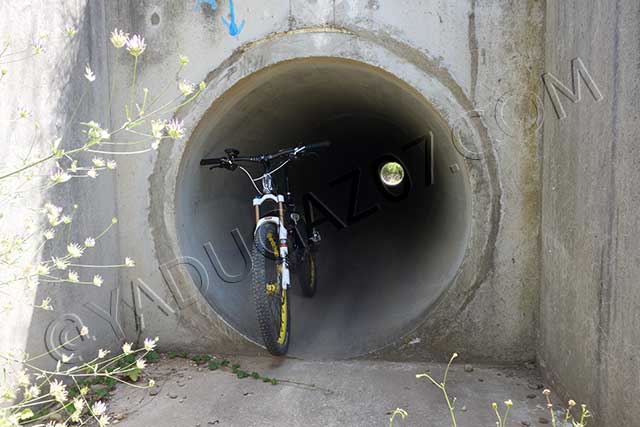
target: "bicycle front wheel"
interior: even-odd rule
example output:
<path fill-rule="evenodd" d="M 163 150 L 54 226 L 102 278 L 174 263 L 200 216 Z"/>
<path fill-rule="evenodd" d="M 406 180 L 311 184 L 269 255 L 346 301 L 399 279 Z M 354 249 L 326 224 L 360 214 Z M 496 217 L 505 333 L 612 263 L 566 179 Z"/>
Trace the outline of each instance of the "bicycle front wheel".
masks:
<path fill-rule="evenodd" d="M 252 261 L 253 265 L 252 278 L 252 286 L 259 328 L 265 346 L 271 354 L 279 356 L 286 354 L 289 346 L 290 325 L 291 321 L 290 314 L 290 306 L 286 289 L 282 285 L 282 261 L 279 256 L 278 243 L 278 230 L 276 224 L 270 223 L 264 223 L 256 233 L 256 240 L 252 250 Z"/>

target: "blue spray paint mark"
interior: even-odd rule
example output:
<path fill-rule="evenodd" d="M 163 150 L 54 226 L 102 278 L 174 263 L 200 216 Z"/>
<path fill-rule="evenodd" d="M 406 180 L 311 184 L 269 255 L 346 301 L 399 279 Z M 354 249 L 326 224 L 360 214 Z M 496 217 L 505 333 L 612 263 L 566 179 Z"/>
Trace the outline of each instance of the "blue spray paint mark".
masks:
<path fill-rule="evenodd" d="M 233 0 L 229 0 L 230 14 L 230 20 L 228 21 L 225 17 L 221 17 L 223 24 L 228 28 L 230 36 L 237 36 L 241 33 L 244 28 L 246 21 L 243 19 L 239 27 L 236 22 L 235 12 L 233 2 Z"/>
<path fill-rule="evenodd" d="M 200 6 L 200 3 L 206 3 L 210 5 L 213 10 L 217 9 L 217 4 L 216 0 L 197 0 L 194 9 L 194 11 L 197 11 L 199 6 Z"/>

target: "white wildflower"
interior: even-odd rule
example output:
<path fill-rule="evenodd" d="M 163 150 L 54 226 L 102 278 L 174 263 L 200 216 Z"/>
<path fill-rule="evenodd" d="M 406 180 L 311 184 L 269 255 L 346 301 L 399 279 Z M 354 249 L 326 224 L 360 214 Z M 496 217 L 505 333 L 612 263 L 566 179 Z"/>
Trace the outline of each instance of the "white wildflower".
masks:
<path fill-rule="evenodd" d="M 118 49 L 124 47 L 127 42 L 129 34 L 115 28 L 111 33 L 110 42 Z"/>
<path fill-rule="evenodd" d="M 53 308 L 50 303 L 51 303 L 51 298 L 49 297 L 45 298 L 44 298 L 41 303 L 38 307 L 46 311 L 52 311 L 53 309 Z"/>
<path fill-rule="evenodd" d="M 185 66 L 189 63 L 189 58 L 187 56 L 183 55 L 179 55 L 179 61 L 180 65 Z"/>
<path fill-rule="evenodd" d="M 47 240 L 52 240 L 55 236 L 55 231 L 52 229 L 48 229 L 48 230 L 44 232 L 44 238 Z"/>
<path fill-rule="evenodd" d="M 135 261 L 132 259 L 128 257 L 125 257 L 125 262 L 124 260 L 125 266 L 130 267 L 134 267 L 135 265 Z"/>
<path fill-rule="evenodd" d="M 107 408 L 105 403 L 101 401 L 97 401 L 93 405 L 92 404 L 91 411 L 94 416 L 98 416 L 103 415 L 106 411 Z"/>
<path fill-rule="evenodd" d="M 77 160 L 73 160 L 69 168 L 69 169 L 72 173 L 76 173 L 78 169 L 78 162 Z"/>
<path fill-rule="evenodd" d="M 132 56 L 137 57 L 143 53 L 146 48 L 145 39 L 139 35 L 135 34 L 133 36 L 127 39 L 126 44 L 126 49 Z"/>
<path fill-rule="evenodd" d="M 102 349 L 99 349 L 98 354 L 98 359 L 102 359 L 107 356 L 110 352 L 110 351 Z"/>
<path fill-rule="evenodd" d="M 136 361 L 136 367 L 141 370 L 145 368 L 146 364 L 146 361 L 143 359 L 141 358 Z"/>
<path fill-rule="evenodd" d="M 124 343 L 122 347 L 122 349 L 123 353 L 127 355 L 132 353 L 132 343 Z"/>
<path fill-rule="evenodd" d="M 91 237 L 87 237 L 89 238 L 86 238 L 84 243 L 85 247 L 90 248 L 90 247 L 94 247 L 96 242 L 95 243 L 95 239 Z"/>
<path fill-rule="evenodd" d="M 98 418 L 98 423 L 99 427 L 104 427 L 110 424 L 109 417 L 106 415 L 101 415 L 99 419 Z"/>
<path fill-rule="evenodd" d="M 80 331 L 80 336 L 87 336 L 89 334 L 89 330 L 87 326 L 83 326 Z"/>
<path fill-rule="evenodd" d="M 174 139 L 179 139 L 183 137 L 184 135 L 185 130 L 183 126 L 183 121 L 179 121 L 175 119 L 173 119 L 168 123 L 166 127 L 168 136 Z"/>
<path fill-rule="evenodd" d="M 60 219 L 61 222 L 65 224 L 70 224 L 72 222 L 72 218 L 71 217 L 67 215 L 63 215 Z"/>
<path fill-rule="evenodd" d="M 67 25 L 64 30 L 67 36 L 70 37 L 74 37 L 77 33 L 77 29 L 74 27 L 70 25 Z"/>
<path fill-rule="evenodd" d="M 68 255 L 72 258 L 78 258 L 82 256 L 84 251 L 84 250 L 81 246 L 76 243 L 69 243 L 67 247 Z"/>
<path fill-rule="evenodd" d="M 49 388 L 50 386 L 49 393 L 60 403 L 64 403 L 67 399 L 68 391 L 66 390 L 66 386 L 62 382 L 57 380 L 50 381 Z"/>
<path fill-rule="evenodd" d="M 103 280 L 101 276 L 99 275 L 94 275 L 93 280 L 93 285 L 99 287 L 103 284 Z"/>
<path fill-rule="evenodd" d="M 194 92 L 195 89 L 193 84 L 185 80 L 181 80 L 183 81 L 179 82 L 178 87 L 182 95 L 186 97 L 190 95 Z"/>
<path fill-rule="evenodd" d="M 92 167 L 87 172 L 87 176 L 92 178 L 96 178 L 98 175 L 97 171 L 96 169 Z"/>
<path fill-rule="evenodd" d="M 147 338 L 144 341 L 144 347 L 147 352 L 153 351 L 155 349 L 158 338 L 156 337 L 155 339 Z"/>
<path fill-rule="evenodd" d="M 44 206 L 42 211 L 43 213 L 52 214 L 56 214 L 58 217 L 61 212 L 62 212 L 62 208 L 55 205 L 49 202 L 46 202 Z"/>
<path fill-rule="evenodd" d="M 162 138 L 163 134 L 163 130 L 164 130 L 167 124 L 166 120 L 152 120 L 151 122 L 151 126 L 152 134 L 154 138 L 158 139 Z"/>
<path fill-rule="evenodd" d="M 107 168 L 111 170 L 116 169 L 117 165 L 117 162 L 114 160 L 108 160 L 106 164 Z"/>
<path fill-rule="evenodd" d="M 79 422 L 81 418 L 84 402 L 81 398 L 78 398 L 74 399 L 73 404 L 74 411 L 70 416 L 70 420 L 73 422 L 77 423 Z"/>
<path fill-rule="evenodd" d="M 48 275 L 50 272 L 50 267 L 45 264 L 39 264 L 36 268 L 36 274 L 39 275 Z"/>
<path fill-rule="evenodd" d="M 46 50 L 43 39 L 37 39 L 33 41 L 32 46 L 33 55 L 38 55 L 42 53 Z"/>
<path fill-rule="evenodd" d="M 101 128 L 100 124 L 93 121 L 84 124 L 89 128 L 86 132 L 89 138 L 91 143 L 98 143 L 103 140 L 111 138 L 109 132 L 105 129 Z"/>
<path fill-rule="evenodd" d="M 21 387 L 26 387 L 30 386 L 31 383 L 29 375 L 23 370 L 21 370 L 16 373 L 16 384 Z"/>
<path fill-rule="evenodd" d="M 69 271 L 68 276 L 68 281 L 74 283 L 80 282 L 79 281 L 79 275 L 77 272 L 73 271 Z"/>
<path fill-rule="evenodd" d="M 101 158 L 97 157 L 92 158 L 92 162 L 95 167 L 104 167 L 105 165 L 105 160 Z"/>
<path fill-rule="evenodd" d="M 68 181 L 72 178 L 71 177 L 70 175 L 63 171 L 57 171 L 57 172 L 53 174 L 49 177 L 51 182 L 55 183 L 56 184 L 63 183 Z"/>
<path fill-rule="evenodd" d="M 11 402 L 15 400 L 16 396 L 15 390 L 8 385 L 6 385 L 1 389 L 0 390 L 0 402 L 2 401 L 6 401 Z"/>
<path fill-rule="evenodd" d="M 69 261 L 62 258 L 52 257 L 53 264 L 54 264 L 56 269 L 61 270 L 66 270 L 69 265 L 70 265 Z"/>
<path fill-rule="evenodd" d="M 96 77 L 95 75 L 92 71 L 88 63 L 85 67 L 85 72 L 84 77 L 90 82 L 91 82 L 95 81 Z"/>
<path fill-rule="evenodd" d="M 27 391 L 28 394 L 33 397 L 37 397 L 39 396 L 41 392 L 40 388 L 36 385 L 32 385 Z"/>
<path fill-rule="evenodd" d="M 73 359 L 74 355 L 73 353 L 69 355 L 65 354 L 62 354 L 61 359 L 62 363 L 66 363 L 65 364 L 69 362 Z"/>
<path fill-rule="evenodd" d="M 24 107 L 23 106 L 19 106 L 17 109 L 17 111 L 19 118 L 27 118 L 31 116 L 31 111 Z"/>

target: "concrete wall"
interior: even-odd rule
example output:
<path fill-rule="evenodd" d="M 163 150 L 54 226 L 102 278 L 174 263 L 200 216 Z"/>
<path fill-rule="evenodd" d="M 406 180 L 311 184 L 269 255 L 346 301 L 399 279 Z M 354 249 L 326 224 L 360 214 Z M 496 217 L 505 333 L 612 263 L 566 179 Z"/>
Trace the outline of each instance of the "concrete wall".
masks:
<path fill-rule="evenodd" d="M 106 43 L 104 5 L 92 1 L 62 2 L 22 1 L 0 3 L 0 40 L 11 41 L 6 53 L 19 52 L 2 58 L 0 67 L 8 71 L 0 83 L 2 98 L 0 105 L 0 138 L 3 142 L 2 170 L 12 170 L 27 158 L 33 161 L 49 154 L 52 142 L 58 137 L 62 138 L 61 147 L 67 150 L 77 147 L 85 140 L 79 122 L 93 120 L 105 124 L 109 122 L 108 71 L 105 53 Z M 32 355 L 38 355 L 77 335 L 82 324 L 89 327 L 92 336 L 56 351 L 53 358 L 39 358 L 38 363 L 54 367 L 61 353 L 77 355 L 70 363 L 77 363 L 79 357 L 93 357 L 98 347 L 116 349 L 124 337 L 121 333 L 116 337 L 107 319 L 111 304 L 111 294 L 118 286 L 116 271 L 102 268 L 99 272 L 78 268 L 82 280 L 88 280 L 97 272 L 106 280 L 102 288 L 83 285 L 52 285 L 43 280 L 34 288 L 19 285 L 2 287 L 0 297 L 4 325 L 0 329 L 0 351 L 25 351 Z M 2 182 L 15 198 L 11 203 L 3 199 L 2 237 L 24 230 L 26 218 L 35 217 L 37 225 L 45 230 L 49 226 L 38 211 L 46 201 L 64 207 L 65 214 L 73 214 L 71 227 L 60 226 L 55 240 L 41 247 L 41 231 L 34 235 L 23 259 L 45 260 L 65 253 L 68 241 L 83 242 L 86 237 L 98 235 L 116 217 L 114 174 L 105 171 L 94 181 L 75 179 L 45 192 L 39 192 L 55 169 L 55 162 L 48 162 L 41 168 L 34 169 L 35 179 L 18 187 L 11 179 Z M 112 232 L 104 237 L 94 249 L 87 250 L 81 261 L 85 264 L 108 264 L 121 262 L 117 233 Z M 32 306 L 50 296 L 54 311 L 33 310 Z M 15 121 L 19 105 L 32 112 L 30 119 Z M 89 64 L 97 76 L 92 84 L 83 77 L 85 64 Z M 32 43 L 41 38 L 45 52 L 32 56 Z M 81 167 L 90 164 L 93 155 L 81 154 L 77 158 Z M 77 34 L 71 39 L 64 33 L 67 26 L 76 28 Z M 0 274 L 4 280 L 9 273 L 3 268 Z M 5 310 L 8 303 L 13 305 L 13 309 Z M 79 205 L 74 213 L 73 204 Z"/>
<path fill-rule="evenodd" d="M 219 18 L 229 10 L 225 1 L 213 12 L 207 5 L 196 12 L 192 1 L 109 1 L 107 27 L 142 33 L 149 44 L 138 79 L 155 94 L 172 78 L 168 71 L 176 68 L 178 54 L 187 54 L 192 61 L 184 77 L 194 81 L 207 80 L 213 89 L 193 108 L 205 113 L 219 95 L 215 91 L 230 84 L 223 76 L 255 72 L 286 52 L 286 45 L 278 46 L 278 40 L 309 32 L 320 34 L 312 47 L 320 51 L 331 43 L 331 33 L 348 34 L 351 40 L 336 46 L 335 55 L 358 43 L 369 43 L 372 49 L 386 49 L 390 59 L 442 83 L 462 109 L 462 117 L 446 116 L 450 124 L 475 115 L 473 128 L 484 134 L 482 149 L 487 152 L 482 161 L 464 160 L 463 166 L 481 171 L 471 183 L 487 194 L 488 207 L 476 206 L 475 221 L 484 224 L 476 231 L 486 243 L 467 251 L 479 260 L 472 276 L 461 275 L 415 327 L 379 356 L 394 359 L 442 358 L 456 350 L 469 360 L 520 361 L 534 358 L 538 303 L 539 164 L 538 159 L 539 133 L 530 130 L 535 111 L 526 98 L 542 94 L 536 82 L 542 70 L 544 12 L 542 2 L 480 2 L 410 1 L 387 2 L 348 0 L 260 2 L 251 0 L 236 2 L 238 19 L 247 19 L 246 28 L 238 38 L 230 37 Z M 125 221 L 120 228 L 121 250 L 139 260 L 136 268 L 120 278 L 124 296 L 123 315 L 129 334 L 159 335 L 167 349 L 172 347 L 227 351 L 256 352 L 259 347 L 243 338 L 212 311 L 187 276 L 168 286 L 158 267 L 175 256 L 168 239 L 158 238 L 158 230 L 166 226 L 166 211 L 172 207 L 152 199 L 165 188 L 160 179 L 181 163 L 168 147 L 135 160 L 123 161 L 118 173 L 118 209 Z M 130 79 L 131 57 L 111 54 L 110 65 L 115 82 L 124 83 Z M 138 277 L 145 282 L 146 295 L 137 315 L 144 315 L 144 331 L 137 331 L 130 289 L 139 287 Z M 127 100 L 128 88 L 118 83 L 114 100 Z M 272 42 L 273 52 L 252 53 Z M 122 119 L 122 111 L 111 110 L 114 123 Z M 159 300 L 167 301 L 171 310 L 159 310 Z M 194 120 L 190 110 L 181 114 Z M 419 344 L 407 344 L 416 337 Z M 199 256 L 206 263 L 204 250 Z M 360 59 L 368 61 L 366 51 Z"/>
<path fill-rule="evenodd" d="M 638 285 L 640 247 L 638 243 L 640 188 L 638 135 L 640 131 L 639 73 L 640 5 L 636 0 L 607 2 L 547 1 L 545 56 L 545 70 L 555 75 L 571 89 L 570 59 L 580 57 L 604 98 L 597 104 L 582 80 L 582 100 L 576 104 L 560 94 L 567 118 L 559 121 L 549 95 L 545 101 L 546 121 L 544 127 L 542 221 L 542 286 L 540 328 L 540 363 L 549 380 L 574 399 L 588 403 L 596 412 L 598 426 L 621 425 L 637 425 L 640 414 L 637 404 L 640 393 L 640 360 L 637 356 L 640 345 L 640 289 Z"/>

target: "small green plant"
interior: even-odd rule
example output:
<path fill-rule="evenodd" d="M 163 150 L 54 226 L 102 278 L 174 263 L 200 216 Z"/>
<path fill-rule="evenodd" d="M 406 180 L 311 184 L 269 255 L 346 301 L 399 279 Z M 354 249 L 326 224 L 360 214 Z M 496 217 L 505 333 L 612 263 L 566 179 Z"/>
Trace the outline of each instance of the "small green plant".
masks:
<path fill-rule="evenodd" d="M 543 394 L 546 398 L 547 402 L 547 408 L 549 409 L 553 427 L 586 427 L 587 423 L 587 419 L 592 416 L 587 408 L 586 404 L 582 404 L 579 419 L 574 418 L 571 412 L 577 404 L 573 399 L 569 400 L 566 408 L 565 409 L 565 414 L 563 419 L 559 420 L 556 417 L 553 404 L 550 399 L 551 391 L 548 389 L 543 390 Z M 557 424 L 560 420 L 563 424 Z"/>
<path fill-rule="evenodd" d="M 453 427 L 457 427 L 457 424 L 454 411 L 456 398 L 451 399 L 448 394 L 446 387 L 446 382 L 449 370 L 455 358 L 459 356 L 455 352 L 450 359 L 445 370 L 443 378 L 441 382 L 436 381 L 430 374 L 426 373 L 416 375 L 416 378 L 428 378 L 435 386 L 441 390 L 443 394 L 448 407 Z"/>
<path fill-rule="evenodd" d="M 206 364 L 209 370 L 215 371 L 221 369 L 226 369 L 236 376 L 239 379 L 251 378 L 275 385 L 279 384 L 279 380 L 275 378 L 266 377 L 254 371 L 250 372 L 241 369 L 241 365 L 237 363 L 232 364 L 230 360 L 226 359 L 220 360 L 214 360 L 214 356 L 207 354 L 197 354 L 190 357 L 186 352 L 172 352 L 168 354 L 168 358 L 177 358 L 190 359 L 199 365 Z"/>
<path fill-rule="evenodd" d="M 23 369 L 15 373 L 14 383 L 19 387 L 20 399 L 16 388 L 5 385 L 0 400 L 10 403 L 0 409 L 0 427 L 13 427 L 27 422 L 32 423 L 54 415 L 62 419 L 62 423 L 48 425 L 66 425 L 70 423 L 83 425 L 92 420 L 104 427 L 110 423 L 104 400 L 118 382 L 137 388 L 149 388 L 155 385 L 155 380 L 149 380 L 147 384 L 141 385 L 135 384 L 141 372 L 145 367 L 144 357 L 155 348 L 158 339 L 145 339 L 143 348 L 134 350 L 129 342 L 122 345 L 122 353 L 113 357 L 108 358 L 109 351 L 100 349 L 95 357 L 87 362 L 83 362 L 68 368 L 64 366 L 73 360 L 73 355 L 67 356 L 57 364 L 55 370 L 49 370 L 38 367 L 33 363 L 50 352 L 34 356 L 25 355 L 21 358 L 0 354 L 0 361 L 22 365 Z M 79 335 L 68 340 L 58 348 L 64 348 L 82 337 L 88 336 L 89 328 L 83 327 Z M 105 384 L 106 388 L 92 388 L 97 384 Z M 135 378 L 131 375 L 132 369 L 136 371 Z M 38 412 L 33 410 L 39 406 Z"/>
<path fill-rule="evenodd" d="M 403 421 L 408 415 L 408 414 L 405 410 L 400 408 L 396 408 L 391 415 L 389 422 L 389 427 L 393 427 L 393 423 L 396 416 L 400 415 Z"/>
<path fill-rule="evenodd" d="M 499 427 L 506 427 L 507 425 L 507 420 L 509 412 L 513 404 L 512 400 L 508 400 L 504 402 L 506 407 L 506 409 L 503 415 L 500 414 L 498 404 L 494 402 L 492 403 L 492 407 L 496 415 L 497 419 L 496 426 Z"/>
<path fill-rule="evenodd" d="M 556 416 L 553 405 L 550 398 L 551 392 L 549 389 L 544 389 L 543 394 L 547 400 L 547 407 L 550 412 L 552 427 L 587 427 L 587 419 L 591 417 L 586 405 L 582 403 L 579 419 L 576 419 L 571 412 L 576 405 L 575 400 L 569 400 L 567 408 L 565 408 L 564 418 L 559 420 Z M 457 427 L 457 423 L 454 411 L 455 407 L 456 398 L 451 399 L 446 388 L 446 382 L 449 370 L 454 360 L 459 356 L 454 352 L 448 363 L 444 373 L 443 379 L 440 383 L 430 375 L 426 373 L 416 375 L 416 378 L 427 378 L 442 392 L 448 407 L 453 427 Z M 507 427 L 507 421 L 510 410 L 514 403 L 509 399 L 504 402 L 506 408 L 503 414 L 500 413 L 498 403 L 492 402 L 492 408 L 495 413 L 497 419 L 496 424 L 497 427 Z M 404 413 L 403 420 L 407 413 L 400 409 L 395 410 L 390 420 L 391 426 L 395 415 Z"/>
<path fill-rule="evenodd" d="M 151 351 L 145 355 L 145 359 L 150 362 L 152 362 L 156 361 L 160 359 L 160 354 L 155 351 Z"/>

